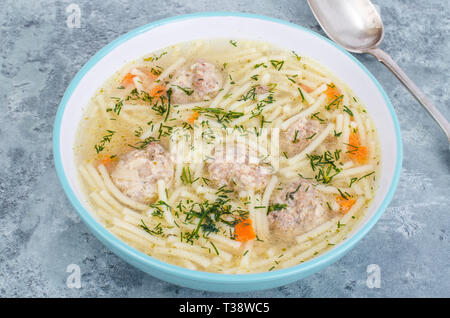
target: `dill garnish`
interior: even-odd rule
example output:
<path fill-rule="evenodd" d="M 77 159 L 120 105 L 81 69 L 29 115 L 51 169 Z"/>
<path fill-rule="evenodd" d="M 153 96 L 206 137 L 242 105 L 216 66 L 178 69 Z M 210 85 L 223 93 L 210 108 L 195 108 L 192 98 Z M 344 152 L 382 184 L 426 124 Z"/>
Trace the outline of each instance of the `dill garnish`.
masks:
<path fill-rule="evenodd" d="M 140 137 L 141 136 L 143 132 L 143 128 L 139 126 L 134 132 L 134 134 L 136 137 Z"/>
<path fill-rule="evenodd" d="M 318 173 L 315 176 L 315 180 L 322 183 L 326 184 L 330 183 L 335 176 L 340 173 L 342 169 L 338 168 L 336 164 L 340 157 L 340 151 L 335 151 L 334 155 L 329 151 L 325 151 L 322 155 L 314 154 L 310 155 L 308 154 L 306 155 L 310 162 L 311 167 L 313 171 Z"/>
<path fill-rule="evenodd" d="M 165 51 L 166 52 L 161 53 L 159 56 L 155 56 L 149 57 L 144 59 L 144 61 L 157 61 L 163 56 L 169 53 Z"/>
<path fill-rule="evenodd" d="M 281 61 L 275 60 L 270 60 L 271 63 L 273 67 L 279 71 L 280 71 L 284 64 L 284 62 L 282 59 Z"/>
<path fill-rule="evenodd" d="M 294 191 L 286 193 L 286 197 L 285 198 L 286 200 L 291 199 L 289 200 L 294 200 L 294 196 L 292 196 L 296 193 L 297 193 L 301 186 L 301 182 L 296 188 Z"/>
<path fill-rule="evenodd" d="M 105 145 L 106 143 L 110 143 L 112 137 L 115 133 L 115 131 L 110 130 L 106 130 L 107 134 L 103 136 L 99 144 L 95 144 L 94 147 L 96 151 L 97 154 L 104 150 Z"/>
<path fill-rule="evenodd" d="M 287 79 L 293 83 L 296 84 L 296 82 L 294 78 L 287 75 L 286 74 Z"/>
<path fill-rule="evenodd" d="M 274 204 L 270 204 L 268 209 L 267 213 L 269 213 L 273 211 L 279 211 L 284 209 L 287 208 L 287 204 L 273 203 Z"/>
<path fill-rule="evenodd" d="M 291 51 L 294 55 L 296 57 L 297 61 L 300 61 L 301 60 L 301 56 L 298 55 L 295 51 Z"/>
<path fill-rule="evenodd" d="M 184 88 L 178 85 L 173 85 L 179 88 L 181 90 L 187 95 L 189 96 L 193 94 L 194 92 L 194 90 L 190 88 L 186 87 L 187 88 Z"/>
<path fill-rule="evenodd" d="M 157 139 L 152 136 L 148 137 L 143 140 L 139 141 L 134 145 L 128 144 L 128 146 L 133 148 L 136 149 L 141 150 L 146 148 L 150 143 L 159 141 L 159 139 Z"/>
<path fill-rule="evenodd" d="M 244 115 L 242 112 L 226 111 L 222 108 L 212 108 L 200 107 L 196 107 L 192 110 L 209 115 L 209 117 L 215 118 L 219 123 L 227 123 L 231 122 L 232 119 L 238 118 Z"/>
<path fill-rule="evenodd" d="M 365 175 L 359 178 L 358 181 L 371 175 L 375 173 L 375 171 L 372 171 L 372 172 Z"/>
<path fill-rule="evenodd" d="M 326 110 L 330 110 L 332 106 L 336 106 L 337 109 L 339 105 L 343 98 L 343 95 L 341 95 L 337 97 L 331 102 L 327 105 L 325 107 Z M 344 107 L 345 109 L 345 106 Z"/>
<path fill-rule="evenodd" d="M 344 112 L 348 113 L 349 115 L 353 117 L 354 115 L 352 111 L 346 106 L 344 104 L 343 109 L 344 107 Z"/>
<path fill-rule="evenodd" d="M 192 179 L 192 177 L 191 172 L 189 167 L 183 167 L 181 176 L 180 177 L 181 181 L 186 184 L 192 184 L 198 180 L 200 178 Z"/>
<path fill-rule="evenodd" d="M 262 67 L 267 68 L 267 64 L 266 66 L 265 63 L 258 63 L 260 64 L 255 64 L 254 67 L 254 69 L 258 68 L 262 66 Z"/>
<path fill-rule="evenodd" d="M 305 99 L 302 91 L 300 87 L 297 88 L 302 98 L 302 102 L 306 100 Z"/>
<path fill-rule="evenodd" d="M 213 242 L 210 241 L 210 243 L 214 249 L 217 255 L 219 255 L 219 252 L 215 245 L 214 246 Z"/>
<path fill-rule="evenodd" d="M 158 223 L 152 230 L 147 227 L 147 226 L 141 218 L 141 223 L 143 223 L 139 225 L 144 231 L 151 235 L 155 236 L 163 234 L 163 229 L 162 231 L 161 223 Z"/>
<path fill-rule="evenodd" d="M 297 138 L 299 131 L 300 130 L 295 130 L 295 133 L 294 138 L 292 142 L 295 143 L 297 142 Z"/>
<path fill-rule="evenodd" d="M 232 77 L 231 74 L 229 74 L 230 84 L 233 85 L 235 84 L 235 82 Z"/>
<path fill-rule="evenodd" d="M 240 101 L 245 101 L 250 100 L 248 99 L 254 100 L 256 96 L 256 86 L 253 86 L 246 94 L 242 95 L 240 99 L 237 100 Z"/>
<path fill-rule="evenodd" d="M 349 186 L 349 187 L 353 186 L 351 185 L 359 180 L 358 179 L 357 177 L 352 177 L 354 178 L 351 178 Z"/>
<path fill-rule="evenodd" d="M 194 202 L 187 200 L 185 205 L 180 200 L 180 203 L 177 207 L 179 214 L 184 215 L 184 223 L 192 223 L 194 219 L 198 219 L 195 229 L 189 232 L 185 232 L 183 235 L 184 240 L 189 243 L 193 244 L 194 241 L 200 237 L 200 230 L 203 234 L 203 237 L 207 237 L 211 233 L 215 233 L 219 232 L 219 224 L 223 223 L 233 227 L 241 217 L 242 217 L 249 213 L 239 208 L 233 208 L 229 201 L 228 193 L 233 192 L 233 191 L 221 186 L 217 192 L 218 196 L 214 202 L 205 201 L 203 202 Z M 224 216 L 234 216 L 235 221 L 227 221 Z"/>
<path fill-rule="evenodd" d="M 320 114 L 320 112 L 317 112 L 313 114 L 312 113 L 311 118 L 315 118 L 322 122 L 325 121 L 325 120 L 319 117 L 318 114 Z"/>
<path fill-rule="evenodd" d="M 348 200 L 348 196 L 345 194 L 338 188 L 338 190 L 342 198 L 345 198 L 343 199 Z"/>

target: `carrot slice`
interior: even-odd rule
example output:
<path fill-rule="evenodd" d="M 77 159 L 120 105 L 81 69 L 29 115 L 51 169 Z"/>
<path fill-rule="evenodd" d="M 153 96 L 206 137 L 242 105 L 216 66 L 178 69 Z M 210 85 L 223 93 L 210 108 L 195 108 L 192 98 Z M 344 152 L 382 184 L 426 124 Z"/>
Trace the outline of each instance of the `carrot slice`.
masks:
<path fill-rule="evenodd" d="M 250 219 L 244 219 L 235 225 L 235 237 L 237 241 L 244 242 L 255 239 L 256 237 L 253 226 L 252 225 L 252 220 Z"/>
<path fill-rule="evenodd" d="M 326 90 L 325 89 L 325 93 L 330 100 L 334 99 L 340 96 L 341 94 L 340 90 L 333 84 L 332 83 L 327 85 L 328 86 Z"/>
<path fill-rule="evenodd" d="M 337 196 L 336 198 L 336 202 L 339 204 L 341 213 L 346 214 L 356 202 L 356 199 L 352 198 L 348 198 L 346 199 L 341 196 Z"/>
<path fill-rule="evenodd" d="M 352 145 L 358 147 L 360 146 L 360 140 L 359 135 L 355 132 L 351 132 L 349 136 L 349 145 Z"/>
<path fill-rule="evenodd" d="M 165 87 L 160 85 L 157 85 L 151 90 L 150 95 L 152 97 L 158 97 L 164 94 L 165 92 Z"/>
<path fill-rule="evenodd" d="M 359 164 L 365 164 L 367 161 L 368 155 L 368 151 L 367 147 L 361 146 L 359 146 L 358 149 L 353 152 L 349 152 L 348 154 L 351 159 L 355 161 Z M 350 151 L 353 151 L 351 148 Z"/>
<path fill-rule="evenodd" d="M 100 163 L 104 165 L 106 167 L 110 165 L 113 161 L 113 160 L 114 159 L 109 156 L 104 156 L 99 159 Z"/>
<path fill-rule="evenodd" d="M 367 162 L 368 158 L 368 151 L 367 147 L 361 145 L 360 139 L 358 134 L 352 131 L 349 137 L 348 150 L 347 155 L 348 153 L 349 159 L 350 158 L 360 164 L 364 164 Z"/>
<path fill-rule="evenodd" d="M 187 120 L 188 123 L 192 125 L 199 116 L 199 113 L 196 111 L 195 110 Z"/>
<path fill-rule="evenodd" d="M 300 84 L 301 88 L 308 93 L 309 93 L 313 91 L 313 88 L 310 87 L 304 84 Z"/>
<path fill-rule="evenodd" d="M 136 75 L 129 73 L 127 73 L 124 77 L 121 83 L 124 85 L 129 85 L 134 84 L 133 79 L 133 78 L 137 76 Z"/>

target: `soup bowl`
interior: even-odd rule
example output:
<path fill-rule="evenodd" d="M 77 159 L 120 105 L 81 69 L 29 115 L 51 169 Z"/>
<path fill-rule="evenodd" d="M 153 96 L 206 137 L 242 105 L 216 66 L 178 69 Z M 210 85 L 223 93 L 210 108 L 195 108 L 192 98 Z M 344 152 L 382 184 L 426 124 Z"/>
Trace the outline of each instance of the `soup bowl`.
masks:
<path fill-rule="evenodd" d="M 391 200 L 399 179 L 402 159 L 402 149 L 399 125 L 393 108 L 385 92 L 377 81 L 361 63 L 350 54 L 329 40 L 307 29 L 285 21 L 256 15 L 233 13 L 203 13 L 175 17 L 154 22 L 136 29 L 120 37 L 102 49 L 85 64 L 72 81 L 66 91 L 60 104 L 55 121 L 53 135 L 53 147 L 56 170 L 65 192 L 78 214 L 95 236 L 116 254 L 127 262 L 147 273 L 165 281 L 190 288 L 222 292 L 239 292 L 272 288 L 290 283 L 313 274 L 331 264 L 347 253 L 375 224 L 381 216 Z M 209 38 L 247 39 L 267 42 L 315 59 L 334 73 L 348 85 L 362 101 L 372 118 L 378 131 L 382 156 L 379 189 L 364 216 L 345 240 L 326 252 L 303 263 L 292 267 L 269 272 L 250 274 L 218 274 L 191 270 L 163 262 L 147 255 L 133 248 L 115 236 L 99 223 L 90 211 L 90 207 L 83 195 L 77 176 L 73 147 L 78 124 L 82 117 L 83 110 L 96 90 L 113 74 L 125 64 L 146 54 L 179 42 Z"/>

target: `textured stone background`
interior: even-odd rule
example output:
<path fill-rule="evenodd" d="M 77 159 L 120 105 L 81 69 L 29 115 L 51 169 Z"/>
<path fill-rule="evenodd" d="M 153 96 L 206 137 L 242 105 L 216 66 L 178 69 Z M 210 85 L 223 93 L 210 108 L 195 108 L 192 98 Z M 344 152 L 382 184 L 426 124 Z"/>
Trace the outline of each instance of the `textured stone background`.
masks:
<path fill-rule="evenodd" d="M 0 11 L 0 243 L 0 296 L 51 297 L 165 297 L 190 296 L 309 297 L 405 297 L 450 296 L 449 266 L 450 204 L 450 155 L 446 139 L 435 123 L 392 74 L 370 56 L 357 56 L 384 86 L 398 114 L 404 141 L 404 160 L 400 183 L 392 203 L 376 226 L 354 249 L 339 261 L 316 275 L 290 285 L 265 291 L 232 295 L 203 292 L 179 287 L 160 281 L 132 267 L 107 250 L 88 230 L 80 220 L 65 196 L 55 173 L 51 145 L 53 121 L 60 100 L 67 86 L 76 73 L 93 54 L 115 38 L 138 26 L 169 16 L 204 11 L 237 11 L 261 14 L 287 20 L 322 33 L 304 0 L 240 1 L 188 0 L 95 1 L 3 0 Z M 446 117 L 450 118 L 450 96 L 448 83 L 450 70 L 450 10 L 447 1 L 404 1 L 378 0 L 387 33 L 382 45 L 434 102 Z M 69 29 L 66 25 L 66 7 L 73 2 L 81 7 L 81 29 Z M 82 289 L 68 289 L 66 268 L 70 263 L 79 264 L 82 275 Z M 381 289 L 369 289 L 366 285 L 368 264 L 378 264 L 381 269 Z"/>

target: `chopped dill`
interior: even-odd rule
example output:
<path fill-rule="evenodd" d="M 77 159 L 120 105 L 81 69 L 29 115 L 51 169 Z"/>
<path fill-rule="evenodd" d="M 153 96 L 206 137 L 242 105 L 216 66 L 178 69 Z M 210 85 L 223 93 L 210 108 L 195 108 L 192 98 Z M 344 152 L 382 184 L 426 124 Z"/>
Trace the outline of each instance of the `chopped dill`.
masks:
<path fill-rule="evenodd" d="M 274 203 L 269 205 L 268 212 L 266 213 L 269 213 L 275 211 L 279 211 L 287 208 L 287 204 Z"/>
<path fill-rule="evenodd" d="M 230 123 L 232 119 L 235 119 L 240 117 L 244 115 L 242 112 L 226 111 L 222 108 L 210 108 L 200 107 L 196 107 L 192 110 L 202 113 L 206 114 L 210 117 L 214 118 L 220 123 Z"/>
<path fill-rule="evenodd" d="M 191 172 L 189 167 L 183 167 L 181 176 L 180 177 L 181 181 L 186 184 L 192 184 L 198 180 L 200 178 L 192 179 L 192 177 Z"/>
<path fill-rule="evenodd" d="M 249 91 L 248 90 L 246 94 L 242 95 L 240 99 L 237 100 L 239 101 L 246 101 L 250 99 L 250 100 L 254 100 L 256 97 L 256 86 L 254 86 Z"/>
<path fill-rule="evenodd" d="M 106 130 L 107 134 L 103 136 L 99 144 L 95 144 L 94 147 L 96 151 L 97 154 L 104 150 L 105 146 L 106 143 L 110 143 L 113 136 L 116 132 L 111 130 Z"/>
<path fill-rule="evenodd" d="M 341 197 L 345 199 L 346 200 L 348 200 L 348 196 L 345 194 L 338 188 L 338 192 L 340 193 Z"/>
<path fill-rule="evenodd" d="M 311 114 L 311 118 L 315 118 L 322 122 L 325 121 L 325 120 L 319 117 L 318 114 L 320 114 L 320 112 L 318 112 L 314 113 L 312 116 Z"/>
<path fill-rule="evenodd" d="M 284 64 L 284 62 L 282 59 L 281 61 L 275 60 L 270 60 L 270 61 L 272 65 L 276 70 L 280 71 Z"/>
<path fill-rule="evenodd" d="M 191 96 L 194 92 L 195 91 L 191 88 L 187 88 L 189 87 L 184 88 L 178 85 L 174 85 L 177 87 L 185 93 L 186 95 Z"/>
<path fill-rule="evenodd" d="M 210 241 L 210 243 L 214 249 L 214 251 L 215 251 L 217 255 L 219 255 L 219 251 L 218 250 L 214 244 L 214 243 Z"/>
<path fill-rule="evenodd" d="M 139 225 L 144 231 L 153 236 L 155 236 L 163 234 L 163 229 L 162 231 L 161 223 L 158 223 L 152 230 L 148 228 L 144 221 L 141 218 L 141 223 L 143 223 Z"/>
<path fill-rule="evenodd" d="M 325 107 L 326 110 L 330 110 L 332 106 L 336 106 L 337 109 L 339 105 L 343 98 L 343 95 L 341 95 L 337 97 L 331 102 L 327 105 Z M 344 107 L 345 109 L 345 106 Z"/>
<path fill-rule="evenodd" d="M 295 57 L 297 61 L 300 61 L 301 60 L 301 56 L 298 55 L 295 51 L 291 51 Z"/>
<path fill-rule="evenodd" d="M 286 200 L 291 199 L 289 200 L 294 200 L 294 196 L 292 196 L 296 193 L 297 193 L 301 186 L 301 182 L 294 191 L 286 193 L 286 198 L 285 198 Z"/>
<path fill-rule="evenodd" d="M 303 93 L 300 87 L 297 88 L 302 98 L 302 102 L 306 101 L 305 100 Z"/>
<path fill-rule="evenodd" d="M 344 112 L 348 113 L 349 115 L 353 117 L 354 115 L 352 111 L 346 106 L 344 104 L 343 109 L 344 107 Z"/>
<path fill-rule="evenodd" d="M 292 142 L 294 143 L 298 142 L 297 138 L 298 136 L 299 130 L 295 130 L 295 133 L 294 138 Z"/>
<path fill-rule="evenodd" d="M 254 67 L 254 69 L 258 68 L 262 66 L 262 67 L 267 68 L 267 64 L 266 66 L 265 63 L 258 63 L 260 64 L 255 64 Z"/>
<path fill-rule="evenodd" d="M 155 57 L 156 56 L 152 56 L 144 59 L 144 61 L 159 61 L 157 60 L 161 59 L 161 57 L 169 53 L 165 51 L 166 52 L 161 53 L 160 55 Z"/>

